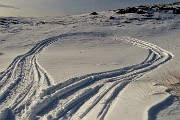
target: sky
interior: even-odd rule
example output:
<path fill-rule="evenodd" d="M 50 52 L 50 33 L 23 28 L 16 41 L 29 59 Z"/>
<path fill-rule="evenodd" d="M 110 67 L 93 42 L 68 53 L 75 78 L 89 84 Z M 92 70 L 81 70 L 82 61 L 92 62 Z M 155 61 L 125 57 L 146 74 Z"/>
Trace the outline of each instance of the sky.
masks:
<path fill-rule="evenodd" d="M 170 2 L 176 2 L 179 0 L 0 0 L 0 16 L 57 16 L 68 15 L 81 14 L 96 11 L 100 11 L 112 9 L 123 8 L 129 6 L 135 6 L 145 4 L 165 3 Z"/>

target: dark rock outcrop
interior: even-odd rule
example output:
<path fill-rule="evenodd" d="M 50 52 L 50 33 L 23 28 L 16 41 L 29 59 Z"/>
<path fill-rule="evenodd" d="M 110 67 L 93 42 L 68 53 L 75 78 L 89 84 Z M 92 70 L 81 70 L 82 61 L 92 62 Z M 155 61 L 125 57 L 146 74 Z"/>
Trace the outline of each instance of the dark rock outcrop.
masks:
<path fill-rule="evenodd" d="M 98 15 L 98 13 L 97 12 L 94 12 L 90 13 L 90 15 Z"/>
<path fill-rule="evenodd" d="M 173 12 L 175 14 L 180 14 L 180 8 L 176 8 Z"/>
<path fill-rule="evenodd" d="M 114 19 L 116 18 L 112 16 L 111 15 L 109 19 L 113 20 Z"/>
<path fill-rule="evenodd" d="M 142 9 L 138 9 L 137 12 L 137 14 L 144 14 L 148 12 Z"/>
<path fill-rule="evenodd" d="M 138 9 L 139 8 L 133 7 L 129 7 L 125 9 L 125 13 L 137 13 Z"/>
<path fill-rule="evenodd" d="M 125 10 L 123 9 L 117 9 L 119 10 L 115 13 L 120 14 L 125 14 Z"/>

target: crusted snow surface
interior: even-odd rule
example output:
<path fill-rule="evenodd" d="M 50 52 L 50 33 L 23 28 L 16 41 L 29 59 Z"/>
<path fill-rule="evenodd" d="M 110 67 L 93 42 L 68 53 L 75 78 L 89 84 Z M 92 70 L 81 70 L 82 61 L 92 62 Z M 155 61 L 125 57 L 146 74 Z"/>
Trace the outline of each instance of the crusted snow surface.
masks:
<path fill-rule="evenodd" d="M 154 86 L 157 80 L 151 81 L 147 81 L 144 76 L 150 73 L 155 74 L 154 70 L 159 69 L 164 69 L 163 66 L 168 65 L 169 61 L 178 61 L 179 39 L 179 15 L 170 10 L 163 11 L 158 8 L 154 8 L 142 14 L 133 13 L 119 14 L 117 10 L 99 12 L 95 15 L 89 14 L 74 16 L 57 17 L 53 18 L 48 17 L 40 18 L 27 18 L 19 17 L 1 18 L 0 27 L 0 58 L 1 62 L 0 69 L 0 119 L 5 120 L 17 119 L 18 120 L 31 120 L 40 119 L 42 120 L 71 119 L 75 120 L 80 119 L 127 119 L 131 120 L 150 119 L 169 119 L 167 114 L 170 114 L 173 119 L 179 118 L 179 99 L 172 96 L 166 92 L 166 87 L 162 86 Z M 166 103 L 169 103 L 165 110 Z"/>

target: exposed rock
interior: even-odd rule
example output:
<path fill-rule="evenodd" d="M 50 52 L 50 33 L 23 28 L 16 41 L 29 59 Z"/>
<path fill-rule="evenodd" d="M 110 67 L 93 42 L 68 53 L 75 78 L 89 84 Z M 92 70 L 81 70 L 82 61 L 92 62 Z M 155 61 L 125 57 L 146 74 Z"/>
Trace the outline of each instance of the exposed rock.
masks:
<path fill-rule="evenodd" d="M 140 5 L 140 6 L 137 7 L 139 8 L 146 8 L 148 6 L 144 5 Z"/>
<path fill-rule="evenodd" d="M 175 14 L 180 14 L 180 8 L 176 8 L 173 12 Z"/>
<path fill-rule="evenodd" d="M 90 15 L 98 15 L 98 13 L 97 12 L 94 12 L 90 13 Z"/>
<path fill-rule="evenodd" d="M 133 13 L 142 14 L 149 13 L 147 14 L 151 13 L 149 14 L 156 12 L 167 12 L 171 11 L 172 13 L 172 10 L 174 14 L 179 14 L 180 12 L 179 13 L 180 9 L 179 11 L 180 8 L 177 6 L 174 7 L 173 5 L 180 5 L 180 2 L 175 2 L 177 3 L 165 4 L 161 4 L 149 6 L 150 5 L 145 6 L 147 5 L 142 5 L 135 7 L 128 7 L 124 9 L 119 9 L 115 11 L 115 9 L 114 12 L 118 13 L 116 14 L 120 14 Z M 154 15 L 149 15 L 149 17 L 151 17 Z"/>
<path fill-rule="evenodd" d="M 137 13 L 137 11 L 138 9 L 134 7 L 129 7 L 125 9 L 125 13 Z"/>
<path fill-rule="evenodd" d="M 129 7 L 125 9 L 117 9 L 119 10 L 115 13 L 119 14 L 132 13 L 137 13 L 138 8 L 134 7 Z"/>
<path fill-rule="evenodd" d="M 138 9 L 147 10 L 151 9 L 150 8 L 149 6 L 140 5 L 142 6 L 138 6 Z"/>
<path fill-rule="evenodd" d="M 115 13 L 120 14 L 125 14 L 125 10 L 123 9 L 117 9 L 119 10 Z"/>
<path fill-rule="evenodd" d="M 153 5 L 149 8 L 159 8 L 159 6 L 157 5 Z"/>
<path fill-rule="evenodd" d="M 138 9 L 137 14 L 144 14 L 148 12 L 146 11 L 145 11 L 142 9 Z"/>
<path fill-rule="evenodd" d="M 112 16 L 111 15 L 109 19 L 114 19 L 116 18 Z"/>
<path fill-rule="evenodd" d="M 13 21 L 10 23 L 14 24 L 18 24 L 18 21 Z"/>
<path fill-rule="evenodd" d="M 174 5 L 180 5 L 180 2 L 176 2 L 174 3 L 172 4 Z"/>
<path fill-rule="evenodd" d="M 131 23 L 131 21 L 127 20 L 125 21 L 123 22 L 125 23 Z"/>
<path fill-rule="evenodd" d="M 172 7 L 159 7 L 159 10 L 164 10 L 162 11 L 166 10 L 169 11 L 170 10 L 174 11 L 176 9 Z"/>
<path fill-rule="evenodd" d="M 0 19 L 0 25 L 4 25 L 6 22 L 6 20 L 4 19 Z"/>
<path fill-rule="evenodd" d="M 45 22 L 44 21 L 40 21 L 39 24 L 45 24 Z"/>

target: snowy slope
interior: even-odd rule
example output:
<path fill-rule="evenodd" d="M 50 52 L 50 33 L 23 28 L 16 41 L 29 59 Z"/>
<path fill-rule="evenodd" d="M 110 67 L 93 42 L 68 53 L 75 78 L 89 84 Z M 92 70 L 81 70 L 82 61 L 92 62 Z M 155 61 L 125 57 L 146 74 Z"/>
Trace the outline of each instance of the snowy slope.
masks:
<path fill-rule="evenodd" d="M 11 119 L 28 119 L 32 120 L 37 119 L 46 119 L 50 120 L 55 119 L 83 119 L 87 120 L 98 119 L 128 120 L 161 119 L 171 119 L 178 120 L 180 111 L 178 97 L 173 97 L 170 93 L 166 92 L 167 86 L 154 86 L 158 83 L 157 70 L 164 70 L 173 65 L 175 70 L 180 70 L 179 55 L 180 45 L 179 41 L 180 17 L 177 13 L 179 4 L 167 4 L 169 5 L 147 6 L 141 6 L 130 9 L 125 9 L 113 10 L 75 16 L 31 18 L 16 17 L 6 18 L 0 18 L 0 75 L 0 119 L 10 120 Z M 147 78 L 147 76 L 151 78 L 151 82 Z"/>

